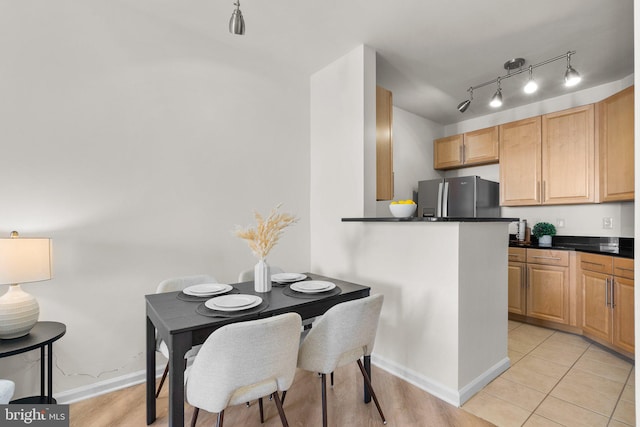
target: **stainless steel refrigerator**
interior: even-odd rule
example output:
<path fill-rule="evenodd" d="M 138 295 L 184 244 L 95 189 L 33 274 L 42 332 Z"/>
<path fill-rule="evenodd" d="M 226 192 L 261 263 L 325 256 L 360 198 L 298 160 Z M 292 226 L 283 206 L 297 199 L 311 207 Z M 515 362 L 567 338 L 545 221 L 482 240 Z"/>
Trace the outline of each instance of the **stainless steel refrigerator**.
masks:
<path fill-rule="evenodd" d="M 483 179 L 477 176 L 448 178 L 419 181 L 418 190 L 418 209 L 417 216 L 422 217 L 447 218 L 479 218 L 500 217 L 499 194 L 499 183 Z"/>

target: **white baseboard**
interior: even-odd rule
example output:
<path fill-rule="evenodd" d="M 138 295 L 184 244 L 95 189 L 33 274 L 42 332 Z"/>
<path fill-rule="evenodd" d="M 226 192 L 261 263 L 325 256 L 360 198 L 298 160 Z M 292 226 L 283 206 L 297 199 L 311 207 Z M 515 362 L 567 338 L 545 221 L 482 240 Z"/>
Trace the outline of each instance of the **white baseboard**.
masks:
<path fill-rule="evenodd" d="M 54 394 L 54 398 L 57 400 L 58 404 L 70 404 L 90 398 L 95 397 L 118 390 L 142 383 L 146 381 L 146 370 L 143 370 L 131 373 L 77 388 Z M 156 369 L 156 378 L 160 377 L 164 370 L 164 364 Z"/>
<path fill-rule="evenodd" d="M 505 358 L 479 376 L 460 390 L 453 389 L 430 379 L 419 373 L 379 356 L 374 353 L 371 357 L 372 363 L 384 370 L 410 383 L 442 400 L 454 406 L 459 407 L 475 394 L 509 367 L 510 363 L 509 359 Z"/>

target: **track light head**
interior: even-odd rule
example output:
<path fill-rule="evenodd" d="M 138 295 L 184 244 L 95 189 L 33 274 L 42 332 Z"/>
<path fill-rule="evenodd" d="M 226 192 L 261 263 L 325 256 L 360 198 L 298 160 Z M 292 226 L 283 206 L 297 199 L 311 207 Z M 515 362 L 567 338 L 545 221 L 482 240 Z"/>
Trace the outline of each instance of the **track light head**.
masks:
<path fill-rule="evenodd" d="M 497 79 L 497 83 L 498 87 L 497 90 L 492 97 L 490 102 L 489 105 L 494 108 L 498 108 L 498 107 L 502 106 L 503 102 L 502 101 L 502 94 L 500 84 L 500 78 Z"/>
<path fill-rule="evenodd" d="M 532 71 L 532 66 L 529 66 L 529 79 L 527 83 L 524 87 L 524 92 L 528 94 L 531 94 L 537 91 L 538 87 L 538 86 L 534 79 L 533 80 Z"/>
<path fill-rule="evenodd" d="M 470 104 L 473 99 L 473 88 L 471 87 L 467 90 L 470 94 L 470 98 L 458 104 L 457 109 L 462 113 L 464 113 L 468 108 Z"/>
<path fill-rule="evenodd" d="M 238 0 L 233 4 L 237 7 L 233 12 L 229 22 L 229 33 L 237 35 L 245 35 L 245 24 L 242 13 L 240 10 L 240 1 Z"/>
<path fill-rule="evenodd" d="M 567 52 L 567 68 L 565 72 L 564 78 L 565 82 L 565 86 L 570 87 L 577 85 L 581 81 L 581 77 L 579 73 L 571 66 L 570 61 L 572 52 Z"/>

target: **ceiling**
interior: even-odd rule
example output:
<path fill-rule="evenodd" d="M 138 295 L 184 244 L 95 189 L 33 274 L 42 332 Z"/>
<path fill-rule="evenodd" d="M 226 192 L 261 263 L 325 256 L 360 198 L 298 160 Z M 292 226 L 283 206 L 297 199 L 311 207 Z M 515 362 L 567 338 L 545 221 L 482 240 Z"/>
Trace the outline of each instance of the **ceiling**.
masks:
<path fill-rule="evenodd" d="M 311 74 L 361 44 L 369 45 L 378 51 L 377 68 L 377 83 L 393 91 L 394 105 L 442 124 L 449 124 L 495 112 L 487 103 L 496 88 L 494 84 L 474 91 L 474 101 L 463 115 L 455 107 L 468 97 L 467 88 L 493 79 L 506 73 L 503 64 L 513 57 L 525 58 L 527 67 L 575 49 L 571 64 L 584 77 L 580 85 L 567 90 L 562 83 L 566 60 L 560 60 L 533 70 L 541 89 L 531 96 L 521 92 L 529 73 L 523 73 L 503 81 L 504 110 L 624 78 L 633 73 L 633 0 L 487 0 L 481 1 L 459 0 L 242 0 L 241 5 L 247 27 L 245 36 L 232 36 L 227 30 L 234 0 L 120 0 L 121 5 L 196 33 L 223 59 L 231 55 L 254 59 L 253 65 Z"/>

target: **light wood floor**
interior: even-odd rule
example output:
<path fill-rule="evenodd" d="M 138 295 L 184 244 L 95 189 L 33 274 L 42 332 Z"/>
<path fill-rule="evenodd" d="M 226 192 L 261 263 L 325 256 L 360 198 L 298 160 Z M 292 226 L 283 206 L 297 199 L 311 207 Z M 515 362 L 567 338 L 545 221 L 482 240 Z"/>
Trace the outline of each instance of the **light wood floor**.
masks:
<path fill-rule="evenodd" d="M 419 426 L 455 427 L 460 426 L 492 426 L 494 425 L 449 404 L 382 370 L 372 366 L 373 383 L 389 425 L 406 427 Z M 70 427 L 134 427 L 146 425 L 145 384 L 135 386 L 70 405 Z M 328 388 L 328 400 L 329 426 L 336 427 L 383 426 L 373 401 L 365 405 L 362 400 L 362 378 L 356 363 L 338 369 L 335 374 L 334 389 Z M 320 379 L 316 374 L 298 370 L 293 384 L 286 397 L 284 408 L 290 426 L 318 426 L 322 424 L 321 412 Z M 255 401 L 249 409 L 243 405 L 228 408 L 225 412 L 224 425 L 228 427 L 281 426 L 275 403 L 265 400 L 265 424 L 260 424 L 258 407 Z M 157 418 L 153 426 L 167 426 L 167 387 L 165 386 L 157 402 Z M 197 426 L 215 426 L 216 415 L 200 410 Z M 193 409 L 190 405 L 185 405 L 185 425 L 189 426 Z"/>

